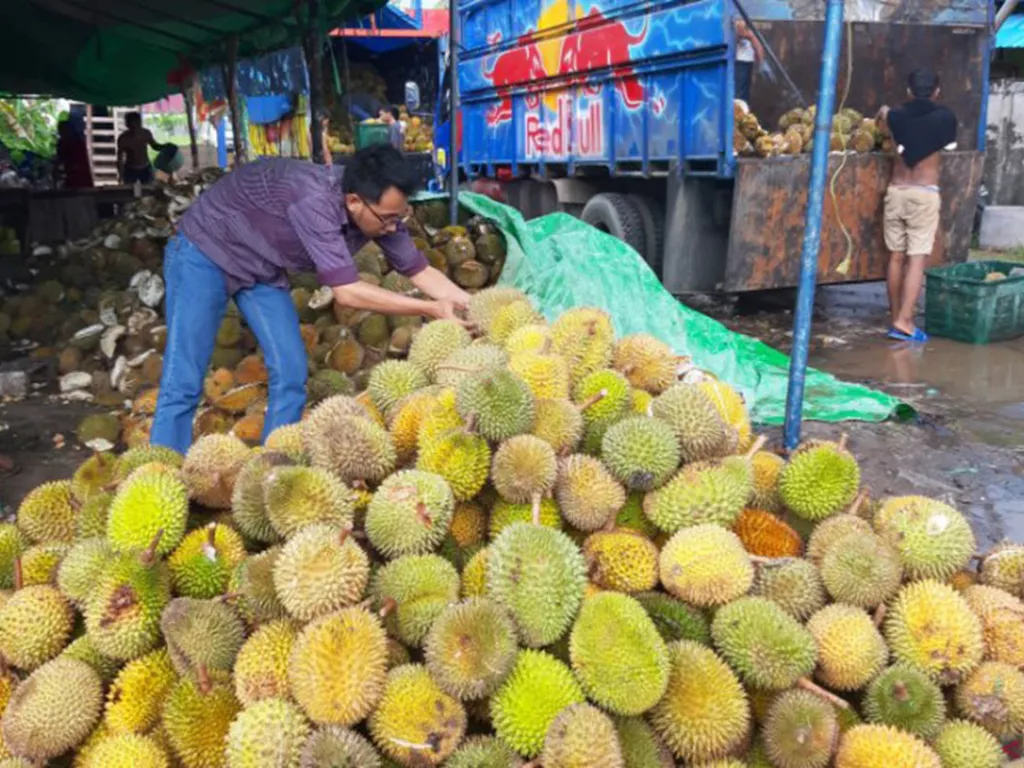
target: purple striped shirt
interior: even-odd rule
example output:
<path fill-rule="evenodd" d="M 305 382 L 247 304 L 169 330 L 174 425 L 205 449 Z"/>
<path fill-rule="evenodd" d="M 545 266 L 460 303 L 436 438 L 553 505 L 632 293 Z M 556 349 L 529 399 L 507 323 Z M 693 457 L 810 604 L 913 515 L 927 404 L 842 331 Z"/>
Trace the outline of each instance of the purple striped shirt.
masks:
<path fill-rule="evenodd" d="M 271 158 L 243 165 L 222 178 L 193 203 L 179 222 L 178 230 L 223 270 L 230 294 L 259 283 L 288 288 L 287 271 L 314 271 L 323 285 L 336 286 L 355 282 L 360 278 L 352 255 L 370 240 L 348 218 L 343 201 L 343 167 L 323 166 L 299 159 Z M 375 239 L 390 265 L 404 275 L 412 277 L 428 266 L 425 257 L 415 246 L 403 224 L 394 233 Z"/>

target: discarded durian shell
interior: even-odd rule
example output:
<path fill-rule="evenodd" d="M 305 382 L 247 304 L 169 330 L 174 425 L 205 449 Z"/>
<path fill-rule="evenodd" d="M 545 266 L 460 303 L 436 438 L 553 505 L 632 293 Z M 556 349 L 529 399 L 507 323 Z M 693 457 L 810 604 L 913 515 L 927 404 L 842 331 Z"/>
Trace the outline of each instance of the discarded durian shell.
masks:
<path fill-rule="evenodd" d="M 58 360 L 58 370 L 61 375 L 67 374 L 79 369 L 81 365 L 83 356 L 82 350 L 74 346 L 69 346 L 60 352 Z"/>
<path fill-rule="evenodd" d="M 142 389 L 145 384 L 140 372 L 137 370 L 127 369 L 121 379 L 117 388 L 122 394 L 129 398 L 133 397 Z"/>
<path fill-rule="evenodd" d="M 148 329 L 148 335 L 149 343 L 153 349 L 162 354 L 165 350 L 166 346 L 167 333 L 167 329 L 165 325 L 160 325 Z"/>
<path fill-rule="evenodd" d="M 235 379 L 232 371 L 224 368 L 214 370 L 204 379 L 204 393 L 209 400 L 214 401 L 223 396 L 235 386 Z"/>
<path fill-rule="evenodd" d="M 360 343 L 350 335 L 346 333 L 330 350 L 325 359 L 325 365 L 348 375 L 353 375 L 361 368 L 366 357 L 366 351 Z"/>
<path fill-rule="evenodd" d="M 142 381 L 146 384 L 156 385 L 161 381 L 163 366 L 163 357 L 158 353 L 154 353 L 146 357 L 139 370 Z"/>
<path fill-rule="evenodd" d="M 300 327 L 300 335 L 303 341 L 307 354 L 312 354 L 316 347 L 319 341 L 319 332 L 317 328 L 310 324 L 302 324 Z"/>
<path fill-rule="evenodd" d="M 310 297 L 308 303 L 309 310 L 319 311 L 329 308 L 333 300 L 333 294 L 332 289 L 328 286 L 320 286 Z"/>
<path fill-rule="evenodd" d="M 194 439 L 211 434 L 224 434 L 229 432 L 233 425 L 230 415 L 216 408 L 208 407 L 199 411 L 193 426 L 193 433 Z"/>
<path fill-rule="evenodd" d="M 153 422 L 153 418 L 149 416 L 138 416 L 126 415 L 122 420 L 122 440 L 128 448 L 132 448 L 141 447 L 149 444 Z"/>
<path fill-rule="evenodd" d="M 110 384 L 114 388 L 118 390 L 128 369 L 128 363 L 126 357 L 122 355 L 116 359 L 110 373 Z"/>
<path fill-rule="evenodd" d="M 159 394 L 159 387 L 152 387 L 142 391 L 137 395 L 132 404 L 132 412 L 136 414 L 147 415 L 154 415 L 156 411 L 156 407 Z"/>
<path fill-rule="evenodd" d="M 101 324 L 93 324 L 75 333 L 71 340 L 71 344 L 87 352 L 96 348 L 105 329 L 105 326 Z"/>
<path fill-rule="evenodd" d="M 84 371 L 77 371 L 62 376 L 59 381 L 59 388 L 62 393 L 70 393 L 77 390 L 82 390 L 91 387 L 92 383 L 92 375 Z"/>
<path fill-rule="evenodd" d="M 127 333 L 127 329 L 121 325 L 114 325 L 106 330 L 103 334 L 100 341 L 100 350 L 108 359 L 112 359 L 116 353 L 118 341 Z"/>
<path fill-rule="evenodd" d="M 264 424 L 264 414 L 260 413 L 251 413 L 246 415 L 237 421 L 231 430 L 231 433 L 240 439 L 250 444 L 259 442 L 262 435 Z"/>
<path fill-rule="evenodd" d="M 249 406 L 254 402 L 261 399 L 265 396 L 263 385 L 258 383 L 253 383 L 235 387 L 213 401 L 214 406 L 230 413 L 237 414 L 244 413 Z"/>
<path fill-rule="evenodd" d="M 111 250 L 118 250 L 121 246 L 121 239 L 118 235 L 110 234 L 103 239 L 103 246 Z"/>
<path fill-rule="evenodd" d="M 135 274 L 129 286 L 135 290 L 141 302 L 148 307 L 157 307 L 165 296 L 165 286 L 162 277 L 147 270 Z"/>
<path fill-rule="evenodd" d="M 258 383 L 267 383 L 269 378 L 268 372 L 262 358 L 257 355 L 249 355 L 243 359 L 235 369 L 235 380 L 239 385 Z"/>

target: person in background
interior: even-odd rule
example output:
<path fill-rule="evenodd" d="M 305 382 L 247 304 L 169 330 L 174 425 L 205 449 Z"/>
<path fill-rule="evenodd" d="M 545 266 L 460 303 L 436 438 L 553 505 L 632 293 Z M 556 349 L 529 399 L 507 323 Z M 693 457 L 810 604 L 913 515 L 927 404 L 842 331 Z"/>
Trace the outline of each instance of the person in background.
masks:
<path fill-rule="evenodd" d="M 735 23 L 736 39 L 736 55 L 734 67 L 735 98 L 743 101 L 749 104 L 751 94 L 752 80 L 755 64 L 759 64 L 764 59 L 764 50 L 758 38 L 742 18 L 737 18 Z"/>
<path fill-rule="evenodd" d="M 82 189 L 95 187 L 91 169 L 91 165 L 85 140 L 75 129 L 70 119 L 63 119 L 57 124 L 58 138 L 56 148 L 56 158 L 55 171 L 63 171 L 65 188 Z"/>
<path fill-rule="evenodd" d="M 956 115 L 947 107 L 936 103 L 940 90 L 938 74 L 923 68 L 912 71 L 908 79 L 908 94 L 911 100 L 898 108 L 881 107 L 877 117 L 880 125 L 890 133 L 897 150 L 890 181 L 884 201 L 884 238 L 890 254 L 887 282 L 891 316 L 890 338 L 902 341 L 923 342 L 928 340 L 927 334 L 916 326 L 914 318 L 923 283 L 926 262 L 932 251 L 940 219 L 941 198 L 939 186 L 941 151 L 955 149 L 958 126 Z"/>
<path fill-rule="evenodd" d="M 297 312 L 290 294 L 289 271 L 315 271 L 321 283 L 330 287 L 339 306 L 385 314 L 450 319 L 468 326 L 459 313 L 468 306 L 469 295 L 430 264 L 414 244 L 404 223 L 410 214 L 408 199 L 418 187 L 417 173 L 399 151 L 383 143 L 358 150 L 344 166 L 323 166 L 299 159 L 270 158 L 242 165 L 215 183 L 190 206 L 166 248 L 164 265 L 167 335 L 163 369 L 151 442 L 185 453 L 192 442 L 192 425 L 218 330 L 229 301 L 233 299 L 260 343 L 269 373 L 269 395 L 263 438 L 276 428 L 299 421 L 305 405 L 308 364 Z M 368 241 L 375 240 L 389 263 L 429 299 L 414 298 L 361 281 L 353 256 Z"/>
<path fill-rule="evenodd" d="M 389 141 L 392 146 L 400 151 L 404 150 L 404 129 L 398 117 L 398 109 L 390 107 L 382 107 L 379 113 L 379 119 L 389 126 Z"/>
<path fill-rule="evenodd" d="M 154 180 L 154 171 L 148 155 L 149 148 L 159 151 L 163 145 L 157 143 L 150 131 L 142 127 L 142 115 L 138 112 L 130 112 L 125 115 L 126 130 L 119 135 L 117 141 L 117 165 L 120 184 L 151 184 Z"/>

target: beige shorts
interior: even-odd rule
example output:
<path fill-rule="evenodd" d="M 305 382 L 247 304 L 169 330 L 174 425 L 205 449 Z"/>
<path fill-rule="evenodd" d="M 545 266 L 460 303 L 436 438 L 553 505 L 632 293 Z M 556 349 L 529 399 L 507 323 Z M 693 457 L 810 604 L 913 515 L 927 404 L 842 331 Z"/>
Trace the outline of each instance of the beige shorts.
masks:
<path fill-rule="evenodd" d="M 886 193 L 884 204 L 884 237 L 887 248 L 893 253 L 905 253 L 909 255 L 931 255 L 939 221 L 941 197 L 938 191 L 923 188 L 890 186 Z"/>

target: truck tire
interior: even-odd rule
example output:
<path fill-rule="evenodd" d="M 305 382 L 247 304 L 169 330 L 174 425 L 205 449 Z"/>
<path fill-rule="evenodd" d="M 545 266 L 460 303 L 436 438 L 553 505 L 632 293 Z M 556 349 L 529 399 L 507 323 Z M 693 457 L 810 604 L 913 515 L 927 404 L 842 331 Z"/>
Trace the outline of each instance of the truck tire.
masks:
<path fill-rule="evenodd" d="M 644 195 L 630 194 L 626 197 L 632 202 L 641 216 L 644 230 L 646 249 L 642 254 L 654 273 L 661 279 L 663 258 L 665 223 L 665 216 L 664 207 L 657 199 Z"/>
<path fill-rule="evenodd" d="M 583 221 L 623 241 L 643 257 L 646 251 L 646 245 L 643 218 L 632 201 L 623 194 L 615 193 L 600 193 L 591 198 L 584 207 L 581 216 Z"/>

